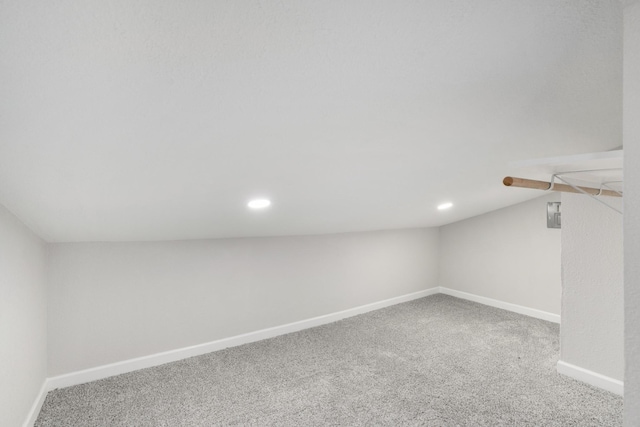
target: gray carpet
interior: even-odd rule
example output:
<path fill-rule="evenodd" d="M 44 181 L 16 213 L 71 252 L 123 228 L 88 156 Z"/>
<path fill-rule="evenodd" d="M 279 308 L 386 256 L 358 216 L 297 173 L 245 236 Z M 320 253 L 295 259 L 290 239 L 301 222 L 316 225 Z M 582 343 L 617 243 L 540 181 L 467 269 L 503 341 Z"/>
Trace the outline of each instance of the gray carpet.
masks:
<path fill-rule="evenodd" d="M 559 325 L 443 295 L 435 295 L 316 328 L 69 388 L 54 390 L 48 395 L 35 426 L 210 426 L 214 425 L 299 426 L 409 425 L 442 426 L 618 426 L 622 424 L 622 398 L 557 374 L 555 368 L 559 351 Z"/>

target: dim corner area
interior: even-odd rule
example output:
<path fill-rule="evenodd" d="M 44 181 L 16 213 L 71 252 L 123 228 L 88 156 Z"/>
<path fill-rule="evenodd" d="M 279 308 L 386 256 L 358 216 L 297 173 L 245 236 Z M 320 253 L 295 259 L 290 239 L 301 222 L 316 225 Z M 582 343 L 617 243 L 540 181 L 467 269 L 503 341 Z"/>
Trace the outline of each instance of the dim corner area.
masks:
<path fill-rule="evenodd" d="M 143 0 L 30 2 L 0 1 L 0 333 L 0 426 L 370 426 L 639 426 L 640 422 L 640 124 L 640 0 L 365 2 L 288 1 L 266 2 Z"/>

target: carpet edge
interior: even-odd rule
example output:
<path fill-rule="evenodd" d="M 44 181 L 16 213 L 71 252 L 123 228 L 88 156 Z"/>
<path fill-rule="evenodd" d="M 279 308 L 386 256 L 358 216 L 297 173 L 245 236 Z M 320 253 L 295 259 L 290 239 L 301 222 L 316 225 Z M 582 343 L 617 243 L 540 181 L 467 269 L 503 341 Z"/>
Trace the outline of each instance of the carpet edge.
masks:
<path fill-rule="evenodd" d="M 521 314 L 559 324 L 561 321 L 561 316 L 556 314 L 536 309 L 515 304 L 482 296 L 444 287 L 440 287 L 440 293 L 475 302 Z"/>
<path fill-rule="evenodd" d="M 558 373 L 593 386 L 613 393 L 622 396 L 624 395 L 624 382 L 572 364 L 559 360 L 557 363 L 556 368 Z"/>
<path fill-rule="evenodd" d="M 410 301 L 439 293 L 439 286 L 344 310 L 294 322 L 221 339 L 201 344 L 190 346 L 108 364 L 47 378 L 43 386 L 47 392 L 55 389 L 68 387 L 102 379 L 142 369 L 153 367 L 228 348 L 263 340 L 298 331 L 338 321 L 343 319 L 394 305 Z"/>

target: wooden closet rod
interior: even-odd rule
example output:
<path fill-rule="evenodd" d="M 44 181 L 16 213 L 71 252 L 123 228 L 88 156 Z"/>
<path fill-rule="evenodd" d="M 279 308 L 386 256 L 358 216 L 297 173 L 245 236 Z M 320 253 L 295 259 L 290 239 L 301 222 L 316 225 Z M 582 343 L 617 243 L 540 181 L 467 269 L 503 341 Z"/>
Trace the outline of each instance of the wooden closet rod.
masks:
<path fill-rule="evenodd" d="M 509 186 L 543 190 L 548 190 L 552 187 L 550 182 L 533 180 L 507 176 L 503 179 L 503 183 L 505 186 Z M 598 195 L 616 197 L 621 197 L 621 194 L 612 190 L 593 188 L 580 186 L 579 188 L 585 192 L 594 195 Z M 553 191 L 579 193 L 581 192 L 569 185 L 556 183 L 553 185 Z"/>

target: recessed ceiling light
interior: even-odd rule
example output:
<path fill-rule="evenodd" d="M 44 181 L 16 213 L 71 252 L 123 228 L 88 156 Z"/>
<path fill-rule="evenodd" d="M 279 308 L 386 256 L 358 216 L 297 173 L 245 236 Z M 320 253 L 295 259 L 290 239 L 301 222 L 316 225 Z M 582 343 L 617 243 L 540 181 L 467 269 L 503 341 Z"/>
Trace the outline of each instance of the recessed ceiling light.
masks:
<path fill-rule="evenodd" d="M 437 209 L 440 210 L 445 210 L 450 208 L 454 205 L 451 202 L 448 202 L 438 205 Z"/>
<path fill-rule="evenodd" d="M 268 207 L 271 205 L 271 201 L 267 199 L 256 199 L 250 201 L 247 206 L 252 209 L 263 209 Z"/>

